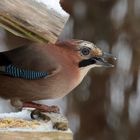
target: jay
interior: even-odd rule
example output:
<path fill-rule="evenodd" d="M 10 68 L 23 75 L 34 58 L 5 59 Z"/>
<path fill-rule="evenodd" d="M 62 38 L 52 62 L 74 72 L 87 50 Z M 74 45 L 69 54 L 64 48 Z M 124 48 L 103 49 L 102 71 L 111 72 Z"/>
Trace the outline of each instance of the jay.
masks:
<path fill-rule="evenodd" d="M 87 41 L 79 40 L 69 40 L 62 42 L 58 42 L 55 44 L 38 44 L 32 43 L 31 45 L 23 46 L 19 48 L 5 52 L 0 53 L 0 97 L 11 100 L 11 104 L 16 107 L 30 107 L 32 106 L 39 109 L 56 112 L 57 108 L 55 106 L 51 107 L 44 106 L 42 105 L 38 105 L 31 102 L 33 101 L 45 99 L 53 99 L 65 96 L 73 90 L 77 86 L 78 86 L 90 69 L 94 67 L 99 67 L 103 66 L 110 67 L 114 66 L 106 61 L 106 57 L 112 57 L 111 55 L 104 52 L 99 48 L 92 43 Z"/>

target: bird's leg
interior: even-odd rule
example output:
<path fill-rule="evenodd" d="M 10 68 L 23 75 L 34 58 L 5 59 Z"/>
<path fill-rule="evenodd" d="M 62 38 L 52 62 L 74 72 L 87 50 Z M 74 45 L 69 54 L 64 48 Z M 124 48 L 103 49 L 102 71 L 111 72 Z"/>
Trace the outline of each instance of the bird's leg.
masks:
<path fill-rule="evenodd" d="M 52 113 L 50 112 L 59 113 L 60 111 L 59 107 L 55 106 L 49 106 L 45 105 L 32 102 L 22 102 L 20 99 L 16 98 L 12 98 L 11 101 L 11 105 L 18 109 L 21 109 L 26 107 L 27 109 L 27 107 L 30 108 L 35 108 L 35 109 L 40 111 L 41 112 L 47 112 Z"/>
<path fill-rule="evenodd" d="M 50 112 L 59 113 L 60 111 L 60 109 L 56 106 L 49 106 L 45 105 L 32 102 L 24 102 L 22 106 L 23 107 L 35 108 L 36 109 L 42 112 L 47 112 L 52 113 Z"/>
<path fill-rule="evenodd" d="M 23 103 L 19 98 L 12 98 L 10 101 L 12 106 L 13 106 L 17 109 L 22 109 Z"/>

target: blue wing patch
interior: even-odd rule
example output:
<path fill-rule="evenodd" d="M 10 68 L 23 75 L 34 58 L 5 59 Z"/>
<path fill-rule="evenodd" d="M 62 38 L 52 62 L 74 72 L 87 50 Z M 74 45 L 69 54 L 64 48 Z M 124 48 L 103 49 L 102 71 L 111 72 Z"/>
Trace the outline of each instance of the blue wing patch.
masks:
<path fill-rule="evenodd" d="M 5 67 L 5 68 L 3 72 L 8 75 L 11 76 L 18 78 L 23 78 L 29 80 L 34 80 L 46 77 L 48 74 L 47 72 L 40 72 L 28 70 L 22 69 L 15 66 L 11 64 L 6 66 Z"/>

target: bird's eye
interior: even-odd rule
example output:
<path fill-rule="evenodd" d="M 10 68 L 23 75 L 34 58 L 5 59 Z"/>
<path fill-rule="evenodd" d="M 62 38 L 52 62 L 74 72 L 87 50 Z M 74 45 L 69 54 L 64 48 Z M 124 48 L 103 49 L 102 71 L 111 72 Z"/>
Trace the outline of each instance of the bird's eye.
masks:
<path fill-rule="evenodd" d="M 90 48 L 85 48 L 81 49 L 82 56 L 83 55 L 89 55 L 91 50 Z"/>

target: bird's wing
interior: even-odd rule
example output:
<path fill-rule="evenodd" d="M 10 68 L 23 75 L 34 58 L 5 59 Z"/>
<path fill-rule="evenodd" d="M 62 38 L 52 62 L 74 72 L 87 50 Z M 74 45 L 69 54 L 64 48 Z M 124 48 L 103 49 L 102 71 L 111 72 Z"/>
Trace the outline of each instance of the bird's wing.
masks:
<path fill-rule="evenodd" d="M 0 74 L 2 74 L 18 78 L 22 78 L 30 80 L 38 79 L 53 75 L 54 75 L 54 73 L 58 72 L 60 67 L 59 66 L 58 64 L 52 55 L 49 48 L 52 46 L 46 45 L 42 46 L 36 45 L 31 45 L 33 46 L 22 47 L 8 52 L 2 53 L 0 53 L 0 69 L 1 73 Z"/>
<path fill-rule="evenodd" d="M 0 52 L 3 52 L 12 50 L 20 47 L 24 45 L 28 45 L 32 43 L 30 40 L 16 36 L 9 32 L 0 28 Z"/>

